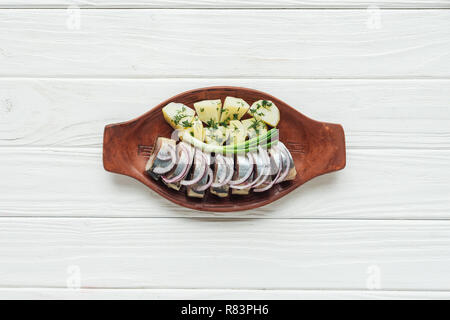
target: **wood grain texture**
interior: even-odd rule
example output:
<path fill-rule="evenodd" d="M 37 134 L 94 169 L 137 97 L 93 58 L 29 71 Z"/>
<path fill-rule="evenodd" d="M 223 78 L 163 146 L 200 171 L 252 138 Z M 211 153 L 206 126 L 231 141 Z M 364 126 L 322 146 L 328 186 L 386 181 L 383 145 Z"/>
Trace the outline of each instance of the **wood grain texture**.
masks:
<path fill-rule="evenodd" d="M 449 291 L 450 287 L 449 269 L 450 221 L 360 221 L 322 220 L 314 221 L 271 219 L 248 220 L 182 219 L 98 219 L 0 218 L 0 255 L 2 259 L 0 266 L 0 287 L 51 287 L 64 288 L 73 281 L 73 276 L 80 274 L 81 288 L 117 288 L 166 289 L 175 288 L 234 289 L 341 289 L 364 290 L 371 287 L 375 278 L 379 278 L 380 289 L 389 290 L 440 290 Z"/>
<path fill-rule="evenodd" d="M 448 182 L 450 178 L 450 151 L 394 150 L 349 150 L 347 157 L 347 168 L 342 171 L 316 178 L 275 203 L 257 210 L 253 210 L 240 213 L 203 213 L 182 208 L 169 202 L 133 179 L 105 172 L 102 167 L 101 149 L 57 148 L 40 149 L 2 148 L 0 159 L 0 213 L 2 217 L 16 216 L 51 217 L 66 216 L 97 217 L 197 217 L 282 218 L 399 219 L 450 219 L 450 187 Z"/>
<path fill-rule="evenodd" d="M 106 77 L 224 77 L 317 78 L 383 78 L 436 77 L 447 78 L 450 72 L 449 52 L 450 10 L 382 10 L 379 28 L 368 27 L 369 13 L 365 10 L 143 10 L 80 10 L 80 29 L 73 28 L 68 10 L 51 10 L 0 10 L 0 37 L 2 41 L 0 53 L 0 76 Z"/>
<path fill-rule="evenodd" d="M 336 1 L 330 0 L 259 0 L 119 0 L 115 1 L 111 0 L 20 0 L 5 0 L 0 4 L 0 8 L 62 8 L 75 4 L 83 8 L 254 8 L 354 8 L 366 8 L 371 5 L 376 5 L 382 8 L 449 8 L 450 4 L 448 0 L 390 0 L 372 1 L 350 0 L 340 0 Z"/>
<path fill-rule="evenodd" d="M 62 299 L 68 299 L 72 300 L 83 299 L 106 299 L 110 300 L 123 299 L 127 300 L 129 299 L 162 300 L 171 299 L 176 300 L 180 299 L 209 300 L 255 300 L 259 299 L 292 300 L 342 299 L 357 300 L 379 299 L 408 300 L 448 300 L 450 297 L 450 291 L 396 291 L 374 290 L 266 290 L 224 289 L 69 289 L 47 288 L 0 288 L 0 299 L 4 300 L 23 299 L 55 300 Z"/>
<path fill-rule="evenodd" d="M 450 80 L 285 80 L 263 79 L 169 79 L 141 80 L 43 79 L 0 79 L 0 147 L 77 147 L 98 148 L 102 146 L 103 129 L 106 124 L 129 120 L 146 112 L 164 100 L 180 92 L 210 85 L 229 85 L 256 88 L 278 97 L 301 112 L 315 119 L 342 124 L 345 130 L 347 148 L 427 149 L 450 149 L 450 91 L 445 89 L 450 87 Z"/>
<path fill-rule="evenodd" d="M 5 0 L 0 7 L 17 9 L 0 11 L 0 298 L 219 298 L 332 298 L 449 298 L 450 131 L 449 87 L 450 71 L 450 10 L 381 10 L 379 27 L 368 24 L 372 1 L 233 0 L 229 1 L 191 0 L 103 0 L 81 1 L 57 0 Z M 277 204 L 242 214 L 205 214 L 176 207 L 132 179 L 105 173 L 101 163 L 101 142 L 104 124 L 135 118 L 168 97 L 185 90 L 213 85 L 238 85 L 263 90 L 278 97 L 313 118 L 343 124 L 347 134 L 348 166 L 344 171 L 314 179 Z M 382 8 L 450 8 L 448 0 L 382 0 L 375 3 Z M 68 5 L 73 3 L 96 10 L 81 10 L 81 29 L 70 29 Z M 65 289 L 75 268 L 81 271 L 81 291 Z M 361 8 L 356 10 L 247 10 L 246 8 L 284 8 Z M 380 271 L 381 291 L 366 290 L 374 271 Z M 102 10 L 108 7 L 152 8 L 156 10 Z M 206 8 L 207 10 L 167 10 L 163 8 Z M 59 8 L 55 11 L 16 8 Z"/>

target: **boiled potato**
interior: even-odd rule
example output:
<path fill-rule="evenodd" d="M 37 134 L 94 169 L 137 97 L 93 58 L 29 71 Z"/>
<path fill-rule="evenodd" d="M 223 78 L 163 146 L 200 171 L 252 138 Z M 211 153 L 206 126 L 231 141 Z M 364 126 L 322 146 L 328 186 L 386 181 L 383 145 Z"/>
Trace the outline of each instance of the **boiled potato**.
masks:
<path fill-rule="evenodd" d="M 162 109 L 163 115 L 166 121 L 175 129 L 179 129 L 183 128 L 182 122 L 186 121 L 191 121 L 194 115 L 195 115 L 195 111 L 183 104 L 179 103 L 170 103 Z"/>
<path fill-rule="evenodd" d="M 178 120 L 180 121 L 176 121 L 175 128 L 176 129 L 186 129 L 192 127 L 194 119 L 194 117 L 192 116 L 187 116 L 180 119 Z"/>
<path fill-rule="evenodd" d="M 201 141 L 204 141 L 205 139 L 205 129 L 204 131 L 203 123 L 197 118 L 195 119 L 193 123 L 193 127 L 194 137 Z"/>
<path fill-rule="evenodd" d="M 230 144 L 236 144 L 241 143 L 245 141 L 247 136 L 247 130 L 246 128 L 241 121 L 237 120 L 233 120 L 229 122 L 228 128 L 230 136 Z"/>
<path fill-rule="evenodd" d="M 248 111 L 248 113 L 256 119 L 262 121 L 268 125 L 275 128 L 280 120 L 280 114 L 279 110 L 273 102 L 266 100 L 259 100 L 254 103 Z"/>
<path fill-rule="evenodd" d="M 246 130 L 247 135 L 250 139 L 259 135 L 261 135 L 267 133 L 267 125 L 262 121 L 255 118 L 250 118 L 241 121 Z"/>
<path fill-rule="evenodd" d="M 205 128 L 205 142 L 209 144 L 218 145 L 222 145 L 228 140 L 229 136 L 229 130 L 223 126 L 218 126 L 216 127 L 211 127 Z"/>
<path fill-rule="evenodd" d="M 222 110 L 222 103 L 220 99 L 216 100 L 207 100 L 201 101 L 194 103 L 194 107 L 200 120 L 206 124 L 211 127 L 215 124 L 219 123 L 221 110 Z"/>
<path fill-rule="evenodd" d="M 228 123 L 233 120 L 239 120 L 243 117 L 250 107 L 249 104 L 242 99 L 233 97 L 227 97 L 224 102 L 224 103 L 221 114 L 220 121 L 222 123 Z"/>
<path fill-rule="evenodd" d="M 190 126 L 186 126 L 185 128 L 182 128 L 183 131 L 188 133 L 195 138 L 201 141 L 205 141 L 205 131 L 203 125 L 203 123 L 197 118 L 199 117 L 194 117 L 192 121 Z"/>

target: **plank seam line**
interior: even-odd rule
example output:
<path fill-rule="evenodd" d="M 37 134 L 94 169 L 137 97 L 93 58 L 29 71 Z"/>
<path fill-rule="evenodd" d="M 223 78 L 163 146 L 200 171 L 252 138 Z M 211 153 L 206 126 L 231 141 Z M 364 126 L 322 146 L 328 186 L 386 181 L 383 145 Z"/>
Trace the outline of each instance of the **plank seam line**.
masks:
<path fill-rule="evenodd" d="M 288 11 L 311 10 L 309 11 L 328 10 L 338 11 L 365 10 L 370 6 L 328 7 L 304 7 L 300 6 L 296 7 L 163 7 L 141 6 L 130 7 L 126 6 L 96 6 L 98 7 L 80 5 L 79 8 L 83 10 L 175 10 L 221 10 L 239 10 L 243 11 L 247 10 L 270 11 L 281 10 Z M 0 6 L 0 10 L 64 10 L 73 4 L 67 4 L 69 5 L 51 6 Z M 387 11 L 392 10 L 398 11 L 402 10 L 406 11 L 419 10 L 449 10 L 450 6 L 434 7 L 384 7 L 381 5 L 378 9 Z"/>
<path fill-rule="evenodd" d="M 106 220 L 119 219 L 123 220 L 156 219 L 164 220 L 173 219 L 186 219 L 212 222 L 231 221 L 241 222 L 241 221 L 264 220 L 273 220 L 284 221 L 289 220 L 320 221 L 324 222 L 329 221 L 370 222 L 426 222 L 428 223 L 437 222 L 450 223 L 450 218 L 431 218 L 427 219 L 421 218 L 357 218 L 337 217 L 335 218 L 331 217 L 327 218 L 313 217 L 293 217 L 279 218 L 254 216 L 230 217 L 221 217 L 215 216 L 211 217 L 203 216 L 170 216 L 164 217 L 162 216 L 158 217 L 136 216 L 41 216 L 37 215 L 29 216 L 23 216 L 19 215 L 15 216 L 6 216 L 0 215 L 0 220 L 7 219 L 13 220 L 14 219 L 20 220 L 24 219 L 31 220 L 53 219 L 66 220 L 78 220 L 82 219 L 99 220 L 103 219 Z M 264 215 L 264 211 L 260 211 L 260 214 Z"/>
<path fill-rule="evenodd" d="M 248 287 L 234 288 L 212 287 L 154 287 L 150 286 L 134 287 L 102 287 L 81 287 L 80 290 L 93 290 L 91 291 L 100 290 L 182 290 L 205 291 L 215 290 L 234 291 L 260 291 L 264 292 L 271 291 L 286 291 L 284 292 L 294 291 L 321 292 L 319 291 L 328 292 L 345 292 L 382 293 L 406 293 L 410 292 L 423 293 L 450 293 L 449 289 L 428 289 L 424 288 L 416 289 L 384 289 L 370 290 L 362 288 L 338 288 L 340 289 L 332 288 L 294 288 L 272 287 L 256 288 Z M 27 286 L 0 286 L 0 289 L 19 289 L 23 290 L 30 289 L 44 289 L 65 290 L 75 292 L 78 290 L 76 290 L 64 287 L 54 286 L 35 286 L 31 287 Z"/>
<path fill-rule="evenodd" d="M 104 81 L 127 80 L 172 80 L 176 79 L 183 80 L 203 80 L 271 80 L 296 80 L 319 81 L 329 80 L 334 81 L 350 81 L 354 80 L 385 81 L 387 80 L 392 81 L 408 81 L 415 80 L 419 81 L 432 80 L 450 80 L 450 76 L 384 76 L 346 77 L 313 77 L 309 76 L 305 77 L 291 76 L 226 76 L 206 76 L 184 75 L 177 76 L 173 75 L 157 75 L 153 76 L 145 75 L 138 75 L 134 76 L 130 75 L 95 75 L 91 76 L 85 75 L 49 75 L 45 76 L 39 75 L 0 75 L 0 80 L 24 80 L 28 79 L 37 80 L 100 80 Z"/>

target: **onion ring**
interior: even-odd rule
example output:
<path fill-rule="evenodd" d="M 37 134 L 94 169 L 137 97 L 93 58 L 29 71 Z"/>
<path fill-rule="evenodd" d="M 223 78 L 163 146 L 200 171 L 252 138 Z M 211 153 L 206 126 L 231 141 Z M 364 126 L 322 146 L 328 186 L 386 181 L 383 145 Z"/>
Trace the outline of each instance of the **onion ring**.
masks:
<path fill-rule="evenodd" d="M 202 179 L 205 174 L 207 170 L 207 162 L 206 157 L 200 152 L 202 151 L 197 150 L 195 156 L 195 160 L 196 172 L 197 170 L 197 166 L 201 166 L 201 169 L 199 169 L 199 173 L 200 172 L 197 176 L 190 180 L 184 180 L 179 183 L 182 185 L 189 186 L 193 185 L 197 183 Z"/>
<path fill-rule="evenodd" d="M 289 158 L 286 154 L 285 152 L 287 152 L 282 148 L 280 148 L 280 154 L 282 159 L 281 162 L 281 167 L 284 167 L 284 164 L 282 163 L 286 163 L 286 167 L 285 167 L 280 175 L 276 180 L 275 183 L 280 183 L 284 181 L 288 174 L 290 169 L 289 162 Z M 284 160 L 283 158 L 284 156 Z"/>
<path fill-rule="evenodd" d="M 280 167 L 279 165 L 277 173 L 274 179 L 266 186 L 262 188 L 258 189 L 254 189 L 254 192 L 263 192 L 272 188 L 275 183 L 276 183 L 279 178 L 282 171 L 282 165 L 280 162 Z M 280 155 L 280 153 L 277 154 Z"/>
<path fill-rule="evenodd" d="M 201 192 L 206 190 L 211 186 L 214 177 L 213 172 L 211 168 L 208 168 L 207 173 L 207 174 L 209 177 L 208 182 L 204 185 L 195 189 L 194 190 L 194 191 Z"/>
<path fill-rule="evenodd" d="M 236 186 L 241 184 L 248 180 L 254 170 L 254 163 L 255 161 L 251 153 L 249 153 L 245 155 L 249 160 L 249 165 L 250 169 L 248 171 L 242 178 L 237 180 L 233 180 L 229 182 L 230 186 Z"/>
<path fill-rule="evenodd" d="M 269 176 L 270 170 L 270 159 L 268 156 L 267 152 L 260 146 L 258 146 L 259 153 L 262 155 L 262 162 L 263 170 L 259 176 L 256 180 L 262 179 L 262 180 L 254 182 L 253 184 L 253 188 L 255 188 L 266 182 L 266 181 L 270 175 Z"/>
<path fill-rule="evenodd" d="M 227 176 L 228 168 L 228 164 L 225 159 L 221 154 L 217 154 L 216 157 L 215 161 L 217 162 L 217 182 L 212 183 L 212 187 L 217 188 L 219 188 L 226 184 L 223 182 L 226 180 Z M 225 168 L 222 170 L 219 169 L 220 163 L 222 163 Z M 224 173 L 220 176 L 218 176 L 219 171 L 221 174 L 222 172 Z"/>
<path fill-rule="evenodd" d="M 160 151 L 156 157 L 157 158 L 163 161 L 166 161 L 172 159 L 175 154 L 175 150 L 174 146 L 170 144 L 165 144 L 162 151 L 161 149 Z M 166 154 L 165 149 L 168 148 L 169 148 L 168 152 Z M 163 153 L 164 151 L 164 155 Z"/>
<path fill-rule="evenodd" d="M 164 182 L 169 184 L 178 182 L 184 178 L 187 174 L 191 166 L 190 155 L 189 151 L 185 145 L 179 144 L 180 151 L 178 152 L 182 154 L 178 157 L 180 161 L 183 155 L 186 155 L 187 159 L 187 161 L 185 164 L 181 164 L 181 162 L 179 161 L 177 165 L 177 169 L 180 164 L 185 166 L 183 168 L 181 171 L 178 175 L 171 178 L 164 176 L 162 178 Z"/>
<path fill-rule="evenodd" d="M 265 175 L 266 169 L 266 165 L 265 167 L 263 163 L 263 168 L 261 172 L 259 172 L 257 177 L 251 182 L 246 184 L 236 185 L 230 185 L 231 188 L 240 190 L 249 188 L 256 187 L 263 183 L 267 180 L 268 175 Z M 256 163 L 261 161 L 258 161 L 262 159 L 260 155 L 255 155 L 256 160 L 255 161 L 257 169 L 258 167 L 258 163 Z"/>
<path fill-rule="evenodd" d="M 230 157 L 224 157 L 225 161 L 226 165 L 227 163 L 228 175 L 223 182 L 223 184 L 228 184 L 231 180 L 234 174 L 234 162 L 232 158 Z"/>
<path fill-rule="evenodd" d="M 169 149 L 168 151 L 171 157 L 171 163 L 168 164 L 170 165 L 163 167 L 156 167 L 152 170 L 154 173 L 159 175 L 164 174 L 170 171 L 175 166 L 177 158 L 176 160 L 176 158 L 175 147 L 171 145 L 167 144 L 167 147 L 169 147 Z"/>

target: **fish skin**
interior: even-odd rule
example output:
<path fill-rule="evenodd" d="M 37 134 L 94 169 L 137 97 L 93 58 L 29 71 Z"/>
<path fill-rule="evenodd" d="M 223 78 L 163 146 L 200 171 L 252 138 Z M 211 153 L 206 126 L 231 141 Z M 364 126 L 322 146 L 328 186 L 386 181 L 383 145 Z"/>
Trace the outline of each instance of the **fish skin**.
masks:
<path fill-rule="evenodd" d="M 221 187 L 217 188 L 213 187 L 210 188 L 210 192 L 215 195 L 221 198 L 224 198 L 228 196 L 229 194 L 229 189 L 230 189 L 228 184 L 226 184 Z M 217 182 L 217 177 L 218 179 L 219 174 L 218 170 L 221 169 L 221 170 L 225 170 L 225 168 L 219 167 L 216 161 L 214 161 L 214 182 Z M 234 159 L 233 162 L 234 164 Z"/>
<path fill-rule="evenodd" d="M 188 186 L 187 189 L 187 195 L 190 197 L 200 198 L 204 198 L 205 194 L 205 191 L 199 191 L 196 189 L 204 185 L 208 182 L 208 176 L 209 175 L 205 174 L 200 181 L 192 186 Z M 194 162 L 194 168 L 191 170 L 190 179 L 200 173 L 198 171 L 199 169 Z M 210 154 L 205 154 L 205 155 L 208 160 L 208 167 L 210 164 Z M 196 155 L 198 153 L 202 153 L 202 151 L 198 149 L 195 150 Z"/>
<path fill-rule="evenodd" d="M 255 156 L 257 165 L 256 165 L 255 169 L 256 169 L 254 176 L 256 178 L 259 174 L 261 172 L 267 172 L 267 166 L 263 164 L 263 159 L 262 161 L 263 154 L 262 156 L 260 152 L 257 152 L 259 153 Z M 261 189 L 267 186 L 271 182 L 271 178 L 270 173 L 269 174 L 265 174 L 262 179 L 265 181 L 253 190 L 256 190 Z M 264 152 L 266 152 L 265 149 Z"/>
<path fill-rule="evenodd" d="M 289 169 L 290 167 L 288 174 L 284 180 L 285 181 L 287 181 L 294 180 L 297 174 L 294 161 L 291 154 L 285 145 L 280 141 L 278 143 L 286 152 L 286 153 L 289 157 L 288 161 L 289 163 Z"/>
<path fill-rule="evenodd" d="M 271 184 L 273 179 L 275 178 L 274 176 L 278 171 L 280 163 L 279 154 L 280 153 L 277 154 L 276 150 L 272 148 L 268 150 L 268 153 L 270 164 L 269 172 L 265 180 L 261 185 L 254 189 L 256 190 L 264 188 L 270 184 Z"/>
<path fill-rule="evenodd" d="M 282 170 L 284 173 L 284 169 L 289 166 L 289 160 L 287 156 L 282 152 L 280 152 L 280 157 L 281 157 L 280 161 L 281 161 Z M 284 180 L 282 181 L 278 181 L 277 183 L 283 182 Z"/>
<path fill-rule="evenodd" d="M 182 173 L 182 171 L 186 165 L 190 165 L 184 162 L 178 162 L 173 170 L 172 170 L 167 174 L 167 178 L 169 178 L 169 179 Z M 178 191 L 181 189 L 181 184 L 180 182 L 170 183 L 166 183 L 164 182 L 168 187 Z M 192 164 L 193 160 L 194 148 L 189 145 L 185 143 L 184 144 L 185 146 L 191 150 L 191 155 L 192 155 L 190 159 L 185 159 Z M 191 169 L 190 167 L 188 171 L 192 170 Z M 178 155 L 178 151 L 177 149 L 177 153 Z M 178 161 L 182 160 L 178 159 Z M 186 175 L 189 175 L 189 171 L 188 174 Z"/>
<path fill-rule="evenodd" d="M 164 153 L 163 147 L 167 144 L 171 145 L 176 146 L 176 141 L 174 140 L 162 137 L 158 137 L 156 143 L 155 141 L 154 151 L 147 162 L 145 170 L 147 174 L 155 180 L 157 181 L 160 179 L 161 175 L 154 173 L 153 171 L 155 167 L 164 167 L 168 166 L 171 162 L 171 160 L 161 160 L 156 157 L 160 154 L 158 153 Z"/>
<path fill-rule="evenodd" d="M 237 154 L 235 158 L 235 170 L 233 178 L 233 180 L 238 180 L 242 178 L 250 169 L 250 161 L 249 161 L 247 156 L 245 155 L 241 155 Z M 250 188 L 242 189 L 235 189 L 233 187 L 231 193 L 234 195 L 248 195 L 250 191 Z M 245 183 L 248 183 L 252 182 L 252 175 L 250 175 L 250 176 Z"/>
<path fill-rule="evenodd" d="M 271 164 L 271 174 L 275 176 L 282 165 L 281 153 L 278 149 L 274 148 L 270 148 L 272 149 L 269 149 L 269 153 Z"/>

